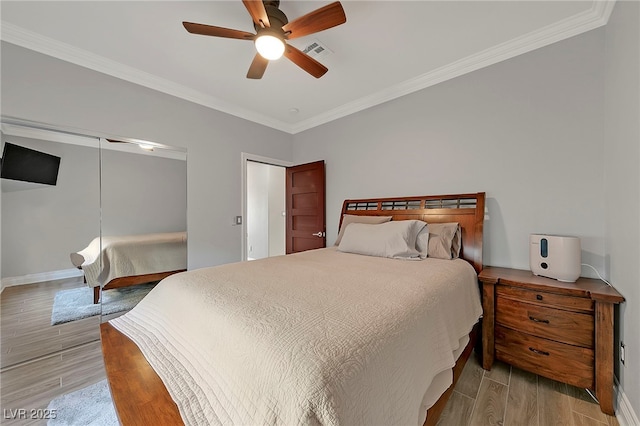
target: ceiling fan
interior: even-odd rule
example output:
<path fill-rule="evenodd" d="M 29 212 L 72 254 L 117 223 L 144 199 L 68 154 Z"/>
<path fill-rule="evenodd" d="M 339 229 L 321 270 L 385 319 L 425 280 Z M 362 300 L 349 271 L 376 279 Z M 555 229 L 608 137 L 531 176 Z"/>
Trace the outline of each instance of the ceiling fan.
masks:
<path fill-rule="evenodd" d="M 319 78 L 329 70 L 325 66 L 301 51 L 286 43 L 286 41 L 328 29 L 346 22 L 346 16 L 340 2 L 337 1 L 289 22 L 286 16 L 279 8 L 279 0 L 242 0 L 252 18 L 256 34 L 244 31 L 188 22 L 182 22 L 188 33 L 254 41 L 258 52 L 253 59 L 247 74 L 247 78 L 254 79 L 261 79 L 270 60 L 278 59 L 283 55 L 315 78 Z"/>

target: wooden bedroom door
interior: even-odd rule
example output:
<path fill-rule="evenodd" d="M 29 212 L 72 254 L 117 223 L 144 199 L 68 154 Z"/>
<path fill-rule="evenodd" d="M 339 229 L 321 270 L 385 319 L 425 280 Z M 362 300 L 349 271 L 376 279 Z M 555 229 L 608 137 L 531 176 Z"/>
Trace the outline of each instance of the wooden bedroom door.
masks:
<path fill-rule="evenodd" d="M 286 253 L 289 254 L 317 248 L 322 248 L 326 246 L 325 201 L 325 175 L 324 160 L 286 168 Z"/>

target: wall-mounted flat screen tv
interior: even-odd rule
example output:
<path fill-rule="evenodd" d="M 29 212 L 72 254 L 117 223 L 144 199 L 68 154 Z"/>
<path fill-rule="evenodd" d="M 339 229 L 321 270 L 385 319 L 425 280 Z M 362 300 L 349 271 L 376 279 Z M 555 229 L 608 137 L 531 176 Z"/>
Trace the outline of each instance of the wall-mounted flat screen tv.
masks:
<path fill-rule="evenodd" d="M 60 162 L 60 157 L 10 143 L 5 141 L 1 162 L 0 173 L 1 178 L 51 185 L 56 185 Z"/>

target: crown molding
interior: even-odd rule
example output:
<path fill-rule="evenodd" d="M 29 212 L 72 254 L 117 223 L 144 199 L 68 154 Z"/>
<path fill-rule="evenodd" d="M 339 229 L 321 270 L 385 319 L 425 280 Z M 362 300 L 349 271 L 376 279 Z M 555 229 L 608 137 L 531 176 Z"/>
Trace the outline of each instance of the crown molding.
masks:
<path fill-rule="evenodd" d="M 479 52 L 419 76 L 373 94 L 348 103 L 295 125 L 292 130 L 293 134 L 298 133 L 371 107 L 403 96 L 517 56 L 602 26 L 607 24 L 616 0 L 606 1 L 595 0 L 590 10 L 572 16 L 563 20 Z"/>
<path fill-rule="evenodd" d="M 1 39 L 8 42 L 127 81 L 183 99 L 241 118 L 291 134 L 295 134 L 437 84 L 517 56 L 602 26 L 606 25 L 614 7 L 616 0 L 594 0 L 590 9 L 527 34 L 489 48 L 414 78 L 343 105 L 296 124 L 289 124 L 237 106 L 187 87 L 72 46 L 37 34 L 12 24 L 2 21 Z"/>
<path fill-rule="evenodd" d="M 42 129 L 43 128 L 29 127 L 25 127 L 2 122 L 0 125 L 0 129 L 4 136 L 12 136 L 35 139 L 70 144 L 83 146 L 93 148 L 99 148 L 100 144 L 100 139 L 96 137 L 83 136 L 75 134 L 71 134 Z"/>
<path fill-rule="evenodd" d="M 40 123 L 10 117 L 0 116 L 0 129 L 4 136 L 22 137 L 82 146 L 91 148 L 125 152 L 134 154 L 166 158 L 186 161 L 187 157 L 186 149 L 162 144 L 150 141 L 100 134 L 91 135 L 87 132 L 77 129 Z M 154 146 L 152 151 L 139 148 L 141 144 Z M 106 139 L 114 139 L 123 143 L 110 143 Z"/>
<path fill-rule="evenodd" d="M 161 92 L 241 118 L 279 130 L 290 133 L 290 125 L 250 110 L 244 109 L 225 101 L 157 76 L 103 57 L 70 45 L 41 35 L 1 20 L 0 40 L 13 44 L 111 76 Z"/>

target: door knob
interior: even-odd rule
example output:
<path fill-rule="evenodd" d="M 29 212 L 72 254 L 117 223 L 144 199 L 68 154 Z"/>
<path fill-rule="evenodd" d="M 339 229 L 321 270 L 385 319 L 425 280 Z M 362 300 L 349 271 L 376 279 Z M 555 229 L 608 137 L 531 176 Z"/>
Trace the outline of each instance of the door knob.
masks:
<path fill-rule="evenodd" d="M 318 237 L 323 237 L 325 236 L 325 232 L 318 232 L 311 235 Z"/>

